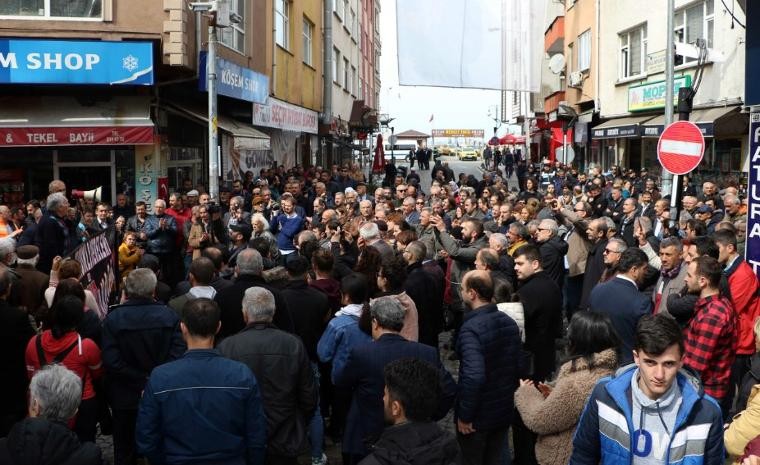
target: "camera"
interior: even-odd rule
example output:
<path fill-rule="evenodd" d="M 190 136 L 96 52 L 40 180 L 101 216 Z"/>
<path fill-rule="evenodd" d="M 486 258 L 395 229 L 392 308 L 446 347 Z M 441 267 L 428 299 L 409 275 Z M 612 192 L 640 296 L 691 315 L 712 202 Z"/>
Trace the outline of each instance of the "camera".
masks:
<path fill-rule="evenodd" d="M 207 212 L 210 214 L 217 214 L 221 212 L 219 205 L 213 202 L 211 202 L 207 204 Z"/>

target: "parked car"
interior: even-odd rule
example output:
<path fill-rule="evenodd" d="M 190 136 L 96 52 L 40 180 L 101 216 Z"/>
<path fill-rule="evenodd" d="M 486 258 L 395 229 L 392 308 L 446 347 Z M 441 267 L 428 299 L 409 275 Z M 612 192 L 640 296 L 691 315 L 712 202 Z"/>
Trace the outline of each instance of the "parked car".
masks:
<path fill-rule="evenodd" d="M 479 156 L 479 152 L 476 148 L 472 147 L 461 147 L 457 153 L 458 160 L 478 160 Z"/>

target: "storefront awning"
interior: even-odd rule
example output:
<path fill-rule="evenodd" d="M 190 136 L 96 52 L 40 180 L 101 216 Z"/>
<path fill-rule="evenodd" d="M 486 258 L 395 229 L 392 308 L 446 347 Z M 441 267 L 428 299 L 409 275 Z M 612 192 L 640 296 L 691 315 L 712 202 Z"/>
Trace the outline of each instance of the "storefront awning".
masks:
<path fill-rule="evenodd" d="M 653 115 L 635 116 L 617 118 L 611 119 L 592 128 L 592 138 L 597 139 L 622 138 L 640 137 L 641 133 L 641 124 L 653 118 Z"/>
<path fill-rule="evenodd" d="M 218 128 L 232 135 L 235 141 L 235 147 L 250 150 L 270 150 L 270 136 L 256 129 L 251 125 L 236 121 L 232 118 L 222 115 L 218 115 L 217 120 Z M 170 104 L 165 107 L 168 111 L 188 117 L 208 125 L 208 116 L 206 111 L 174 104 Z"/>
<path fill-rule="evenodd" d="M 700 129 L 704 137 L 713 137 L 715 134 L 715 125 L 716 121 L 741 110 L 739 106 L 728 106 L 724 107 L 709 108 L 694 110 L 690 115 L 689 120 L 697 125 Z M 642 135 L 644 137 L 659 137 L 664 129 L 664 115 L 659 115 L 644 124 Z M 676 113 L 673 120 L 677 120 L 678 116 Z"/>
<path fill-rule="evenodd" d="M 49 146 L 132 145 L 152 145 L 154 141 L 154 126 L 150 116 L 150 101 L 148 97 L 113 97 L 108 100 L 85 104 L 73 97 L 37 96 L 39 97 L 0 97 L 0 106 L 3 110 L 0 116 L 0 147 Z"/>

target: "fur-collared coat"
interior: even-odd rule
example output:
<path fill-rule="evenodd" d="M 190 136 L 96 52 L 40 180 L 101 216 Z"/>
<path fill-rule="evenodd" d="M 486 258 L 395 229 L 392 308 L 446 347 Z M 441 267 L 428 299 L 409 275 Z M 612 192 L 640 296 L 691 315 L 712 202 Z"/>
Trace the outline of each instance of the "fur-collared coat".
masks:
<path fill-rule="evenodd" d="M 594 355 L 592 368 L 584 358 L 579 358 L 562 365 L 552 391 L 546 399 L 533 385 L 520 386 L 515 394 L 515 404 L 526 426 L 538 435 L 535 449 L 537 460 L 540 465 L 566 465 L 571 455 L 573 434 L 587 400 L 596 383 L 600 378 L 610 375 L 617 367 L 617 358 L 614 349 L 608 349 Z"/>

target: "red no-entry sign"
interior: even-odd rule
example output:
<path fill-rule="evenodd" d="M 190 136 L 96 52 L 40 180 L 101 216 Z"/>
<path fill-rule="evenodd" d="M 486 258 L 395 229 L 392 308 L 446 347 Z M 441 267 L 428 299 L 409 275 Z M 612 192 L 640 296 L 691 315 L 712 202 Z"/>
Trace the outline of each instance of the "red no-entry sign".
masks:
<path fill-rule="evenodd" d="M 678 121 L 669 125 L 663 132 L 659 139 L 657 152 L 659 161 L 663 167 L 672 173 L 677 175 L 681 175 L 689 173 L 697 167 L 703 158 L 705 146 L 704 138 L 701 131 L 695 124 L 688 121 Z"/>

